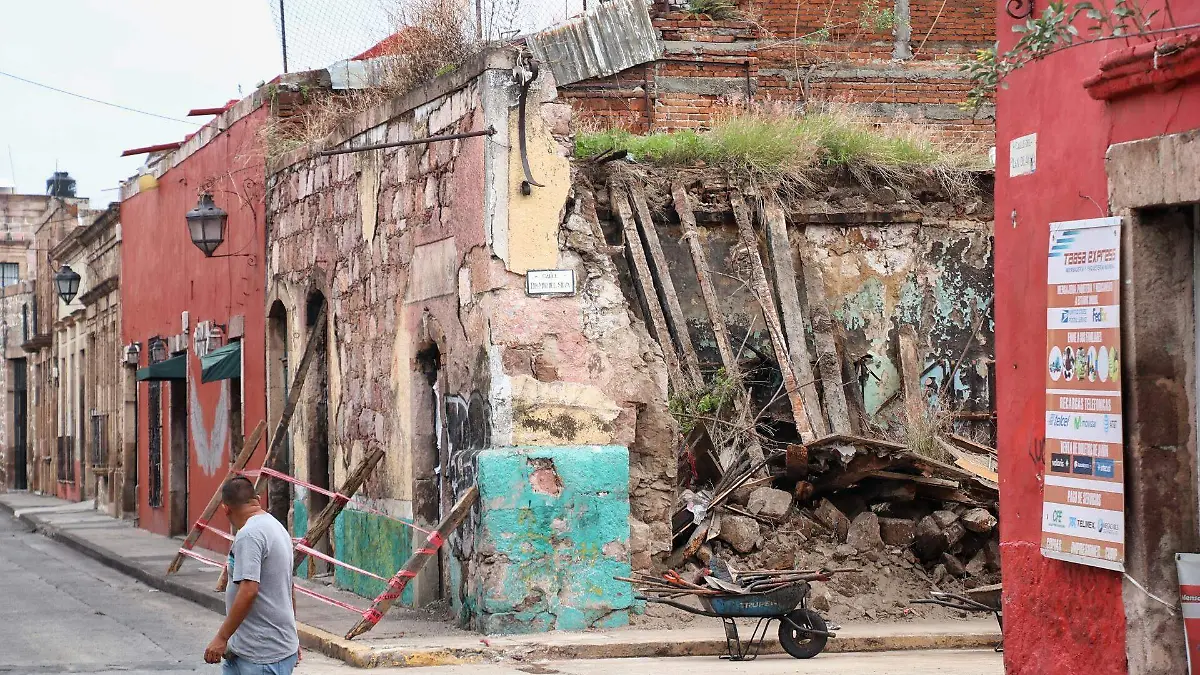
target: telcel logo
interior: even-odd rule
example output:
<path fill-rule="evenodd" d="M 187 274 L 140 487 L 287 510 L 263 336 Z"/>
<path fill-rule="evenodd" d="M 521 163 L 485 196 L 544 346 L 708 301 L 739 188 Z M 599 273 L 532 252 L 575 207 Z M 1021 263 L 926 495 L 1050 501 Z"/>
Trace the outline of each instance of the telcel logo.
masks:
<path fill-rule="evenodd" d="M 1048 422 L 1050 426 L 1055 427 L 1068 428 L 1070 425 L 1071 416 L 1062 414 L 1055 412 L 1051 412 L 1049 415 Z"/>

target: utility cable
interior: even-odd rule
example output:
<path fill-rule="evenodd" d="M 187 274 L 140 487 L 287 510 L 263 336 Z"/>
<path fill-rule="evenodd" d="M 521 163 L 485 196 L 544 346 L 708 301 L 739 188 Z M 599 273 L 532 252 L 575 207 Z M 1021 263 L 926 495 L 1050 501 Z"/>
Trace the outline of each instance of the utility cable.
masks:
<path fill-rule="evenodd" d="M 167 120 L 195 126 L 195 123 L 184 120 L 125 106 L 97 99 L 48 85 L 5 72 L 0 71 L 0 76 L 4 76 L 39 87 L 95 103 L 115 108 L 122 110 L 141 114 Z"/>

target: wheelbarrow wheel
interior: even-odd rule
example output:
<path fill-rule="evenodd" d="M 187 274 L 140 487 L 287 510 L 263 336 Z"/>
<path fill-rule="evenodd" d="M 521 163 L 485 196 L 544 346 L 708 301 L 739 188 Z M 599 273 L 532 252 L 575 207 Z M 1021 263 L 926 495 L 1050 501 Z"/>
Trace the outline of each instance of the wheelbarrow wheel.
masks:
<path fill-rule="evenodd" d="M 780 623 L 778 635 L 781 646 L 791 656 L 798 659 L 807 659 L 817 656 L 825 647 L 829 637 L 825 635 L 813 635 L 799 631 L 792 624 L 805 628 L 826 632 L 827 628 L 826 622 L 814 611 L 806 609 L 797 609 L 788 614 Z"/>

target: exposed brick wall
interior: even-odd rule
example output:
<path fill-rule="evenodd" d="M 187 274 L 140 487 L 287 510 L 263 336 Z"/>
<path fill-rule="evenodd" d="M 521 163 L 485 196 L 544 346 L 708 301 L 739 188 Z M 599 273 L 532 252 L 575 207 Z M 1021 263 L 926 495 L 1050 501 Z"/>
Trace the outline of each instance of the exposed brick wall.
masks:
<path fill-rule="evenodd" d="M 745 102 L 748 90 L 753 101 L 833 101 L 853 104 L 867 117 L 883 121 L 901 118 L 924 123 L 953 135 L 966 135 L 990 142 L 994 124 L 990 108 L 977 114 L 960 108 L 971 87 L 958 69 L 963 59 L 993 41 L 993 7 L 979 0 L 910 0 L 908 40 L 904 41 L 901 27 L 879 31 L 875 25 L 865 25 L 861 0 L 833 0 L 829 3 L 806 0 L 768 0 L 742 6 L 749 20 L 709 21 L 680 12 L 658 12 L 653 19 L 665 52 L 658 62 L 637 66 L 607 78 L 581 82 L 560 88 L 560 95 L 580 112 L 586 126 L 619 127 L 636 132 L 708 127 L 726 104 Z M 897 61 L 895 54 L 908 51 L 912 57 Z M 878 9 L 899 9 L 881 1 Z"/>

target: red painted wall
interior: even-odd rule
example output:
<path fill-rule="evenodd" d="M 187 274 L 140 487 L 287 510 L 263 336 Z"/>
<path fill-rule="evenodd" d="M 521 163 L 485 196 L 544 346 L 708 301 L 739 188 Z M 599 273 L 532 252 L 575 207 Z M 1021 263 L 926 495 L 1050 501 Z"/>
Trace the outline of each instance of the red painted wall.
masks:
<path fill-rule="evenodd" d="M 260 107 L 159 178 L 158 187 L 135 195 L 121 204 L 123 246 L 122 289 L 124 343 L 141 343 L 141 366 L 147 365 L 149 338 L 156 336 L 168 337 L 182 332 L 181 312 L 189 312 L 188 374 L 202 408 L 204 433 L 211 436 L 222 383 L 200 384 L 200 363 L 189 335 L 200 321 L 209 321 L 229 327 L 232 316 L 244 315 L 243 358 L 243 429 L 247 435 L 265 416 L 264 280 L 264 162 L 257 134 L 268 112 Z M 155 533 L 168 534 L 170 513 L 170 384 L 162 384 L 163 452 L 163 507 L 149 507 L 148 415 L 148 383 L 138 383 L 138 525 Z M 206 258 L 189 240 L 184 215 L 196 205 L 201 187 L 208 185 L 216 204 L 229 213 L 225 241 L 215 254 L 248 253 L 253 257 Z M 220 449 L 220 464 L 211 469 L 203 468 L 189 418 L 188 519 L 194 523 L 224 478 L 230 459 L 228 437 Z M 226 551 L 228 543 L 211 533 L 200 540 L 203 547 Z M 212 524 L 228 532 L 228 524 L 220 513 Z M 263 443 L 252 464 L 262 463 Z"/>
<path fill-rule="evenodd" d="M 1099 675 L 1126 673 L 1124 613 L 1120 574 L 1042 558 L 1040 540 L 1045 402 L 1044 390 L 1045 340 L 1044 314 L 1049 222 L 1107 216 L 1107 179 L 1103 159 L 1110 144 L 1200 128 L 1200 84 L 1193 83 L 1166 93 L 1152 92 L 1110 102 L 1092 100 L 1081 82 L 1096 73 L 1101 56 L 1128 46 L 1116 40 L 1063 51 L 1017 72 L 997 95 L 997 152 L 995 250 L 997 394 L 1001 490 L 1001 529 L 1004 590 L 1006 672 L 1012 675 L 1074 674 Z M 1037 173 L 1009 179 L 1009 143 L 1013 138 L 1037 132 Z M 1001 50 L 1015 43 L 1014 22 L 1005 12 L 1006 0 L 996 2 Z M 1173 3 L 1174 26 L 1200 22 L 1200 3 Z M 1162 2 L 1147 2 L 1147 12 Z"/>

